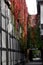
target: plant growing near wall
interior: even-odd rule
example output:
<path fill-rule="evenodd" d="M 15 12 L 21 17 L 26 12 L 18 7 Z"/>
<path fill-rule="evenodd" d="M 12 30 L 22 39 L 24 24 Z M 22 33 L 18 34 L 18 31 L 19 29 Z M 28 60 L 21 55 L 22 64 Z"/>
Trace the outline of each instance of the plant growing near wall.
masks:
<path fill-rule="evenodd" d="M 22 30 L 22 34 L 20 39 L 21 41 L 20 46 L 21 44 L 22 49 L 26 49 L 23 47 L 26 47 L 27 43 L 26 40 L 27 42 L 27 18 L 28 14 L 26 5 L 25 0 L 10 0 L 11 2 L 11 7 L 10 5 L 11 9 L 12 13 L 13 12 L 16 24 L 16 28 L 18 28 L 19 24 L 18 26 L 18 19 L 19 21 L 20 26 L 21 24 Z"/>
<path fill-rule="evenodd" d="M 30 26 L 29 31 L 29 42 L 28 42 L 30 46 L 31 47 L 35 48 L 33 47 L 39 48 L 41 45 L 40 33 L 39 22 L 35 28 L 31 28 Z"/>

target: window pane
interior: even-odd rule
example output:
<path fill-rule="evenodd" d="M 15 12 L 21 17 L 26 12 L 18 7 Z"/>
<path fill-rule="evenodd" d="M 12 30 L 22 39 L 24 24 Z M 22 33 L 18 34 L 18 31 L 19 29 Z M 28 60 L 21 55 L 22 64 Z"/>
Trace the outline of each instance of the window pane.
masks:
<path fill-rule="evenodd" d="M 17 62 L 17 54 L 18 53 L 14 52 L 14 64 L 18 63 Z"/>
<path fill-rule="evenodd" d="M 10 37 L 10 35 L 8 35 L 8 48 L 11 48 Z"/>
<path fill-rule="evenodd" d="M 8 16 L 8 7 L 9 6 L 5 5 L 5 12 L 6 10 L 5 14 L 7 18 Z"/>
<path fill-rule="evenodd" d="M 13 37 L 13 49 L 16 49 L 16 41 Z"/>
<path fill-rule="evenodd" d="M 5 29 L 5 19 L 6 18 L 2 17 L 2 28 Z"/>
<path fill-rule="evenodd" d="M 6 18 L 5 24 L 6 22 L 5 27 L 6 25 L 6 29 L 7 31 L 7 26 L 9 22 L 8 18 Z"/>
<path fill-rule="evenodd" d="M 2 51 L 2 65 L 6 65 L 6 51 Z"/>
<path fill-rule="evenodd" d="M 10 52 L 8 52 L 8 64 L 10 65 Z"/>
<path fill-rule="evenodd" d="M 11 65 L 13 65 L 13 52 L 11 52 Z"/>
<path fill-rule="evenodd" d="M 9 65 L 13 65 L 13 52 L 9 52 L 8 55 L 8 61 Z"/>
<path fill-rule="evenodd" d="M 11 21 L 11 12 L 9 8 L 8 10 L 8 16 L 10 23 Z"/>
<path fill-rule="evenodd" d="M 13 42 L 12 44 L 12 38 L 10 38 L 11 42 L 11 50 L 13 48 L 12 46 Z"/>
<path fill-rule="evenodd" d="M 43 5 L 40 5 L 40 24 L 43 24 Z"/>
<path fill-rule="evenodd" d="M 6 48 L 6 33 L 2 31 L 2 47 Z"/>
<path fill-rule="evenodd" d="M 1 6 L 2 14 L 5 15 L 5 4 L 4 0 L 1 0 Z"/>
<path fill-rule="evenodd" d="M 1 56 L 2 58 L 1 54 L 1 50 L 0 53 L 0 65 L 1 63 Z"/>
<path fill-rule="evenodd" d="M 1 46 L 1 32 L 0 34 L 0 48 Z"/>
<path fill-rule="evenodd" d="M 18 50 L 18 40 L 14 39 L 16 40 L 16 50 Z"/>

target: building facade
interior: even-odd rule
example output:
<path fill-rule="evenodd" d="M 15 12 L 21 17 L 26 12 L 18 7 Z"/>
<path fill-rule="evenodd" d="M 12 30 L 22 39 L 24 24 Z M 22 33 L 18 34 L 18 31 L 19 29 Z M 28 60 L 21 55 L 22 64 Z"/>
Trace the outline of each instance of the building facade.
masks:
<path fill-rule="evenodd" d="M 24 57 L 23 54 L 20 52 L 20 45 L 19 45 L 19 40 L 18 37 L 16 37 L 17 32 L 14 31 L 14 16 L 10 14 L 12 14 L 11 11 L 6 4 L 4 0 L 0 0 L 0 65 L 14 65 L 17 64 L 18 62 L 21 62 L 21 60 L 24 60 Z M 10 31 L 10 33 L 9 33 L 10 28 L 12 28 L 12 30 Z M 11 23 L 11 27 L 10 27 L 9 23 Z M 8 25 L 9 25 L 9 28 Z M 12 22 L 12 23 L 11 22 Z"/>

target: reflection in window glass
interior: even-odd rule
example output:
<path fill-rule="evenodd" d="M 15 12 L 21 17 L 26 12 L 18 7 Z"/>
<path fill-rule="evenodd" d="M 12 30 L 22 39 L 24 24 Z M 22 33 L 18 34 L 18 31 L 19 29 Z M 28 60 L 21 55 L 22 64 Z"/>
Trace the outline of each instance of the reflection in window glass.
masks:
<path fill-rule="evenodd" d="M 1 0 L 1 6 L 2 14 L 5 15 L 5 4 L 4 0 Z"/>
<path fill-rule="evenodd" d="M 2 31 L 2 47 L 5 48 L 6 48 L 6 36 L 5 32 Z"/>
<path fill-rule="evenodd" d="M 2 51 L 2 65 L 6 65 L 6 51 Z"/>
<path fill-rule="evenodd" d="M 6 18 L 2 17 L 2 28 L 5 29 L 5 19 Z"/>

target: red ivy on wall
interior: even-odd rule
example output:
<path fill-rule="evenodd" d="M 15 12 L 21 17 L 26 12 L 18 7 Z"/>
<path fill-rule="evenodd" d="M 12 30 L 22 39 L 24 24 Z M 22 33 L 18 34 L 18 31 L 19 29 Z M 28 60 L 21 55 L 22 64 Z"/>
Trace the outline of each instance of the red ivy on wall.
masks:
<path fill-rule="evenodd" d="M 22 25 L 23 29 L 23 35 L 22 33 L 23 37 L 23 39 L 24 37 L 26 41 L 27 35 L 27 18 L 28 14 L 26 5 L 25 0 L 10 0 L 11 2 L 11 7 L 13 11 L 16 22 L 19 18 L 19 23 Z M 16 26 L 18 26 L 17 23 Z"/>
<path fill-rule="evenodd" d="M 16 28 L 18 28 L 18 26 L 19 26 L 17 21 L 19 20 L 19 22 L 23 29 L 22 37 L 24 38 L 21 38 L 25 41 L 27 41 L 27 22 L 28 24 L 28 26 L 32 27 L 34 29 L 36 27 L 37 19 L 37 15 L 29 15 L 29 18 L 28 16 L 29 12 L 28 14 L 26 3 L 25 0 L 10 0 L 11 2 L 11 9 L 14 15 L 16 22 Z M 34 35 L 32 32 L 32 38 L 34 38 L 35 33 Z M 28 21 L 27 20 L 28 17 Z"/>

